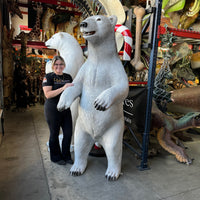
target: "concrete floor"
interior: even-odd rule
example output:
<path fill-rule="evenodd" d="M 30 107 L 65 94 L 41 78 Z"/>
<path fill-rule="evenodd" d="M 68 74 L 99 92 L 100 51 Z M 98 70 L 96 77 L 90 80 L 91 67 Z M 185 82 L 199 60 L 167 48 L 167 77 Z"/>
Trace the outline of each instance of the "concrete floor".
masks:
<path fill-rule="evenodd" d="M 46 122 L 45 123 L 43 112 L 43 106 L 38 105 L 25 112 L 17 112 L 5 111 L 5 135 L 2 143 L 0 147 L 0 200 L 93 200 L 165 200 L 199 200 L 200 188 L 200 135 L 191 135 L 194 141 L 184 143 L 188 147 L 187 152 L 191 157 L 195 159 L 192 165 L 188 166 L 177 162 L 174 157 L 163 150 L 154 158 L 149 159 L 150 170 L 140 171 L 135 167 L 140 164 L 140 160 L 136 159 L 134 154 L 125 146 L 123 152 L 122 169 L 123 175 L 115 182 L 106 181 L 104 174 L 106 170 L 107 161 L 105 157 L 88 157 L 88 166 L 86 171 L 81 177 L 73 177 L 69 175 L 71 165 L 59 166 L 50 162 L 46 144 L 49 134 Z"/>

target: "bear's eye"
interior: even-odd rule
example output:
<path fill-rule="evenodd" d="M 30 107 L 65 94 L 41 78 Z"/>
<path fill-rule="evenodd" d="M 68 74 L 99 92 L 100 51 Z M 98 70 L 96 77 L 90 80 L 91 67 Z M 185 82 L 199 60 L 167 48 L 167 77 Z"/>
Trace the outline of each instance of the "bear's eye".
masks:
<path fill-rule="evenodd" d="M 96 22 L 97 21 L 101 21 L 101 18 L 97 18 Z"/>

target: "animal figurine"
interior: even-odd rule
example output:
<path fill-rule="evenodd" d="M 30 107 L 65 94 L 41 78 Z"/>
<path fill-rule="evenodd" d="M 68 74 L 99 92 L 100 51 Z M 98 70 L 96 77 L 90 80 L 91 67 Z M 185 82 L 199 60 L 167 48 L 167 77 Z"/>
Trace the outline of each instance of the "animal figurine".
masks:
<path fill-rule="evenodd" d="M 55 26 L 51 19 L 52 19 L 52 18 L 55 14 L 55 13 L 54 9 L 52 9 L 48 7 L 47 8 L 47 9 L 44 14 L 42 18 L 42 41 L 45 41 L 51 38 L 55 32 Z M 45 37 L 46 35 L 46 39 Z"/>
<path fill-rule="evenodd" d="M 75 17 L 71 16 L 70 19 L 70 21 L 64 22 L 57 25 L 56 32 L 66 32 L 70 34 L 71 35 L 73 35 L 74 31 L 74 27 L 76 27 L 78 23 L 78 21 Z"/>
<path fill-rule="evenodd" d="M 41 33 L 40 30 L 40 22 L 41 16 L 43 12 L 43 6 L 41 4 L 37 4 L 37 5 L 36 9 L 34 6 L 33 9 L 36 10 L 37 14 L 36 15 L 36 22 L 34 26 L 30 32 L 28 34 L 28 40 L 39 40 L 40 38 Z"/>
<path fill-rule="evenodd" d="M 152 124 L 154 128 L 158 128 L 157 139 L 160 144 L 165 150 L 174 155 L 178 161 L 183 163 L 190 164 L 192 163 L 192 161 L 186 153 L 184 148 L 183 145 L 179 145 L 180 143 L 178 139 L 174 135 L 174 133 L 191 128 L 195 128 L 200 127 L 200 112 L 190 112 L 181 118 L 177 120 L 175 119 L 171 116 L 167 115 L 160 111 L 156 105 L 156 104 L 153 100 L 152 107 Z M 175 138 L 175 142 L 173 141 Z"/>
<path fill-rule="evenodd" d="M 200 112 L 200 87 L 199 85 L 194 87 L 190 87 L 174 90 L 173 91 L 171 95 L 171 99 L 174 101 L 167 104 L 167 110 L 170 112 L 176 112 L 184 114 L 186 114 L 189 112 Z"/>
<path fill-rule="evenodd" d="M 166 112 L 166 106 L 167 102 L 171 102 L 171 92 L 169 92 L 167 91 L 169 86 L 167 84 L 167 80 L 171 79 L 173 78 L 169 65 L 168 60 L 169 59 L 165 58 L 163 64 L 160 69 L 155 79 L 153 92 L 153 96 L 154 100 L 156 103 L 159 109 L 163 111 L 164 112 Z"/>
<path fill-rule="evenodd" d="M 195 82 L 195 75 L 189 65 L 191 64 L 186 62 L 185 64 L 181 65 L 176 65 L 176 67 L 172 70 L 173 78 L 173 87 L 176 89 L 180 89 L 184 87 L 190 87 L 193 86 L 188 83 L 190 80 L 193 84 L 194 86 Z"/>
<path fill-rule="evenodd" d="M 16 1 L 14 0 L 8 0 L 8 1 L 9 13 L 10 11 L 12 18 L 15 14 L 18 15 L 22 20 L 23 18 L 23 16 L 21 10 L 20 10 L 18 5 L 17 0 Z"/>
<path fill-rule="evenodd" d="M 89 17 L 81 23 L 81 32 L 83 33 L 83 37 L 88 41 L 88 57 L 85 63 L 83 64 L 73 82 L 74 86 L 66 89 L 61 96 L 57 106 L 58 110 L 61 110 L 69 108 L 73 101 L 80 96 L 79 111 L 75 129 L 74 144 L 75 161 L 70 171 L 71 175 L 76 176 L 83 174 L 87 166 L 87 160 L 88 154 L 96 141 L 103 146 L 108 160 L 108 165 L 105 176 L 108 180 L 117 180 L 121 172 L 122 148 L 122 142 L 124 127 L 123 102 L 128 94 L 129 87 L 127 75 L 117 53 L 114 29 L 118 18 L 114 16 L 107 17 L 100 15 Z"/>
<path fill-rule="evenodd" d="M 38 3 L 36 8 L 34 7 L 33 9 L 37 11 L 36 22 L 34 26 L 30 32 L 28 33 L 24 33 L 26 32 L 22 31 L 14 38 L 17 39 L 21 39 L 26 37 L 27 39 L 27 40 L 31 41 L 32 40 L 40 40 L 40 34 L 41 36 L 40 29 L 40 18 L 43 12 L 43 6 L 39 4 Z"/>

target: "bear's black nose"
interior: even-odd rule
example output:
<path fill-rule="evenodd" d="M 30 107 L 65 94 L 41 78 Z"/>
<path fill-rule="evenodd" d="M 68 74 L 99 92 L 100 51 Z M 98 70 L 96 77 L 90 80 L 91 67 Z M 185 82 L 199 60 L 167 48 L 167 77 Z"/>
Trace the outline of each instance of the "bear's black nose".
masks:
<path fill-rule="evenodd" d="M 85 27 L 86 28 L 87 27 L 87 23 L 85 22 L 81 22 L 80 25 L 80 27 Z"/>

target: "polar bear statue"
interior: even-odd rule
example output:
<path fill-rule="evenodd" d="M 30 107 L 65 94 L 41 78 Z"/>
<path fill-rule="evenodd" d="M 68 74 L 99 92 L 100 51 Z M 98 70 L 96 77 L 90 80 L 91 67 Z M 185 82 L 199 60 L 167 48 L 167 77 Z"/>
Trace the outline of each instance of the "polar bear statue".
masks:
<path fill-rule="evenodd" d="M 94 143 L 97 142 L 103 146 L 108 160 L 108 166 L 105 175 L 108 180 L 115 180 L 119 177 L 121 170 L 122 148 L 122 142 L 124 126 L 123 105 L 123 101 L 128 94 L 128 80 L 122 64 L 118 56 L 116 47 L 114 30 L 117 20 L 116 16 L 105 17 L 105 16 L 98 15 L 89 17 L 80 24 L 80 28 L 84 38 L 88 41 L 88 57 L 86 61 L 80 69 L 76 77 L 73 82 L 74 86 L 67 88 L 62 94 L 57 106 L 58 110 L 67 109 L 76 98 L 80 96 L 79 111 L 75 129 L 74 142 L 74 154 L 75 158 L 74 163 L 70 171 L 71 175 L 75 176 L 80 175 L 85 171 L 87 164 L 87 157 Z"/>

